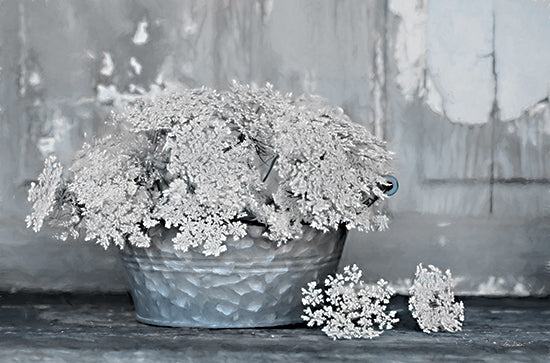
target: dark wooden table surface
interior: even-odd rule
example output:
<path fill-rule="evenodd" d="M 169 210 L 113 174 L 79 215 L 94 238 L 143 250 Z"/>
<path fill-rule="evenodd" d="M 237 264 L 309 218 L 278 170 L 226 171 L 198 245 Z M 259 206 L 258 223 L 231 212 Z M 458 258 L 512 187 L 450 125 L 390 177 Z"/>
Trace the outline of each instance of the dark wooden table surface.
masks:
<path fill-rule="evenodd" d="M 224 329 L 220 330 L 154 327 L 138 323 L 134 320 L 131 300 L 127 295 L 7 294 L 0 294 L 0 361 L 5 362 L 94 362 L 98 361 L 121 362 L 314 362 L 366 361 L 419 362 L 429 361 L 550 362 L 550 300 L 533 298 L 464 298 L 466 316 L 463 331 L 458 333 L 441 333 L 429 335 L 418 330 L 406 310 L 406 298 L 397 296 L 392 301 L 392 308 L 398 310 L 401 321 L 395 328 L 372 340 L 356 340 L 334 341 L 326 337 L 320 330 L 307 328 L 303 325 L 264 329 Z"/>

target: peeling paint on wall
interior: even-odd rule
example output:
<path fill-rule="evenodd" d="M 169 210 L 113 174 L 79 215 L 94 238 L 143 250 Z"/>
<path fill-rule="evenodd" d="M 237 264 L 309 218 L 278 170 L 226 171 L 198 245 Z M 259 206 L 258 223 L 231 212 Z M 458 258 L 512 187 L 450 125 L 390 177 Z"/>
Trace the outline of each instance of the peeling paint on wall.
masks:
<path fill-rule="evenodd" d="M 406 99 L 420 98 L 435 112 L 454 122 L 466 124 L 483 124 L 490 120 L 494 101 L 498 104 L 501 120 L 514 120 L 539 101 L 548 97 L 550 86 L 550 48 L 539 46 L 549 41 L 550 33 L 550 7 L 533 1 L 468 1 L 460 0 L 438 1 L 420 0 L 416 1 L 390 0 L 389 9 L 400 21 L 394 46 L 396 63 L 398 68 L 397 81 Z"/>
<path fill-rule="evenodd" d="M 529 288 L 525 285 L 525 280 L 522 276 L 518 277 L 508 277 L 510 278 L 490 276 L 488 280 L 480 284 L 475 294 L 479 295 L 490 296 L 515 295 L 518 296 L 529 296 Z"/>
<path fill-rule="evenodd" d="M 28 81 L 29 85 L 33 87 L 37 87 L 41 82 L 41 78 L 39 73 L 35 71 L 33 71 L 32 73 L 31 71 Z"/>
<path fill-rule="evenodd" d="M 19 92 L 22 97 L 26 94 L 26 79 L 27 75 L 26 60 L 26 45 L 27 41 L 26 28 L 26 22 L 25 9 L 24 2 L 19 2 L 18 6 L 19 18 L 19 30 L 18 34 L 21 45 L 21 49 L 19 63 Z"/>
<path fill-rule="evenodd" d="M 128 104 L 133 102 L 140 97 L 154 97 L 161 92 L 164 87 L 154 84 L 149 85 L 149 90 L 134 84 L 129 84 L 128 91 L 121 91 L 113 84 L 108 85 L 98 84 L 96 99 L 99 104 L 109 105 L 116 109 L 121 110 Z M 172 87 L 177 87 L 177 83 L 168 83 L 164 85 L 169 88 Z"/>
<path fill-rule="evenodd" d="M 530 1 L 500 0 L 494 2 L 496 39 L 495 40 L 495 49 L 497 58 L 496 69 L 498 76 L 498 101 L 501 120 L 512 120 L 520 117 L 523 112 L 537 104 L 540 100 L 548 99 L 550 92 L 550 43 L 550 3 L 530 0 Z"/>
<path fill-rule="evenodd" d="M 495 82 L 492 71 L 493 57 L 493 8 L 490 1 L 472 2 L 466 2 L 459 0 L 429 1 L 428 18 L 426 30 L 426 59 L 427 73 L 431 75 L 431 80 L 440 93 L 443 114 L 451 121 L 466 124 L 482 124 L 488 122 L 493 107 Z"/>
<path fill-rule="evenodd" d="M 108 77 L 112 76 L 112 75 L 114 71 L 114 64 L 111 55 L 107 52 L 103 52 L 102 67 L 100 71 L 101 74 Z"/>
<path fill-rule="evenodd" d="M 46 119 L 43 126 L 45 136 L 40 137 L 37 142 L 37 146 L 43 158 L 53 154 L 56 152 L 56 147 L 58 143 L 66 142 L 69 137 L 70 139 L 71 130 L 75 125 L 63 116 L 60 110 L 55 110 L 51 118 Z"/>
<path fill-rule="evenodd" d="M 410 101 L 416 98 L 422 98 L 433 111 L 446 117 L 451 121 L 469 124 L 478 124 L 487 122 L 492 107 L 493 93 L 490 52 L 491 38 L 491 2 L 478 2 L 476 6 L 465 6 L 463 1 L 457 0 L 442 2 L 424 0 L 420 1 L 390 0 L 390 11 L 399 18 L 399 26 L 394 47 L 398 71 L 396 79 L 406 99 Z"/>
<path fill-rule="evenodd" d="M 471 276 L 453 276 L 454 287 L 461 295 L 480 296 L 504 296 L 508 295 L 519 296 L 529 296 L 532 290 L 526 282 L 524 277 L 503 277 L 489 276 L 487 280 L 483 281 L 476 285 L 471 284 Z M 409 290 L 412 285 L 412 278 L 404 278 L 402 279 L 398 279 L 390 283 L 391 287 L 399 294 L 408 295 Z"/>
<path fill-rule="evenodd" d="M 385 85 L 386 81 L 385 57 L 385 49 L 384 38 L 379 35 L 376 40 L 374 49 L 375 55 L 375 60 L 373 63 L 373 68 L 372 72 L 373 76 L 372 85 L 373 102 L 374 134 L 379 138 L 384 139 L 384 128 L 386 121 L 386 92 Z"/>
<path fill-rule="evenodd" d="M 262 22 L 265 23 L 269 18 L 273 9 L 273 4 L 274 0 L 256 0 L 256 9 L 257 13 L 261 15 L 262 19 Z"/>
<path fill-rule="evenodd" d="M 135 57 L 131 57 L 130 60 L 130 65 L 136 75 L 140 75 L 142 70 L 142 65 L 137 61 Z"/>
<path fill-rule="evenodd" d="M 426 68 L 426 25 L 428 17 L 427 10 L 427 0 L 418 0 L 414 1 L 406 0 L 389 0 L 389 9 L 391 13 L 399 18 L 399 25 L 397 31 L 395 44 L 393 46 L 395 59 L 398 69 L 396 80 L 407 100 L 410 101 L 420 92 L 423 84 L 424 72 Z"/>
<path fill-rule="evenodd" d="M 148 23 L 145 19 L 138 23 L 136 31 L 132 39 L 133 43 L 137 45 L 142 45 L 146 43 L 148 39 L 148 31 L 147 33 Z"/>

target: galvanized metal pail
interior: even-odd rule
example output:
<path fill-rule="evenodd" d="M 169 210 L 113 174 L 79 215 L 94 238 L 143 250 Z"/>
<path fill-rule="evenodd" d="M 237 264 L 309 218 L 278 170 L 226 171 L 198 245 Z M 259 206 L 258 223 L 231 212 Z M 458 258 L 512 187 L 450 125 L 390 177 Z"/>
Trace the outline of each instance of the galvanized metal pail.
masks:
<path fill-rule="evenodd" d="M 248 226 L 248 236 L 238 241 L 226 241 L 227 251 L 218 256 L 205 256 L 195 251 L 181 252 L 174 250 L 171 240 L 175 232 L 168 229 L 154 238 L 150 248 L 125 247 L 121 254 L 135 306 L 137 320 L 147 324 L 177 327 L 199 327 L 218 328 L 263 327 L 301 323 L 302 306 L 301 301 L 301 289 L 310 281 L 324 279 L 326 275 L 335 273 L 342 252 L 347 232 L 344 228 L 326 233 L 306 227 L 302 239 L 293 240 L 279 247 L 261 235 L 264 227 Z"/>

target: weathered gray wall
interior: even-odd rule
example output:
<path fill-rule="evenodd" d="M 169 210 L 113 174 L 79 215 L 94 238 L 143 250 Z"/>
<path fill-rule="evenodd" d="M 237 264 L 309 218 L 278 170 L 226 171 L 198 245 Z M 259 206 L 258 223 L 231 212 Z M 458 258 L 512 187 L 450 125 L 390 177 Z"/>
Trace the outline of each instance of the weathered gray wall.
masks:
<path fill-rule="evenodd" d="M 25 229 L 23 219 L 30 209 L 25 197 L 28 184 L 38 174 L 44 157 L 53 152 L 67 162 L 86 137 L 101 129 L 102 121 L 110 109 L 143 92 L 155 92 L 166 83 L 179 82 L 191 87 L 203 84 L 225 89 L 232 79 L 259 84 L 269 81 L 283 91 L 318 93 L 341 105 L 352 118 L 388 140 L 396 153 L 396 166 L 402 189 L 387 205 L 393 219 L 389 232 L 351 235 L 342 263 L 358 263 L 372 280 L 384 276 L 403 291 L 418 262 L 431 263 L 453 270 L 459 292 L 479 294 L 549 294 L 550 276 L 546 266 L 550 258 L 550 161 L 550 112 L 548 102 L 550 55 L 546 45 L 550 35 L 550 10 L 546 3 L 527 0 L 486 1 L 291 1 L 117 1 L 59 2 L 0 0 L 0 230 L 0 290 L 34 289 L 124 291 L 125 285 L 115 250 L 105 252 L 98 246 L 77 242 L 60 243 L 49 238 L 47 230 L 37 235 Z"/>

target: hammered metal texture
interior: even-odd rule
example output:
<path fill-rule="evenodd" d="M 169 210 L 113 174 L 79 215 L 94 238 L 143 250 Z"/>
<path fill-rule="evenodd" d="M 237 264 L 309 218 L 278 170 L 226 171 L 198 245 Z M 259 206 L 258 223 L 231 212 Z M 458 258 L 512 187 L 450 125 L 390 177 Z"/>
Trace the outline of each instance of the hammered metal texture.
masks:
<path fill-rule="evenodd" d="M 174 232 L 168 230 L 153 239 L 152 247 L 147 248 L 125 247 L 121 254 L 135 305 L 137 320 L 144 323 L 163 326 L 224 328 L 277 326 L 301 322 L 302 307 L 301 300 L 301 288 L 311 281 L 323 279 L 326 275 L 334 273 L 341 255 L 346 235 L 345 229 L 326 233 L 307 228 L 302 239 L 292 241 L 279 247 L 262 236 L 263 228 L 250 225 L 248 229 L 248 236 L 238 241 L 226 241 L 227 251 L 216 257 L 203 255 L 193 251 L 182 253 L 173 249 L 171 240 Z"/>

